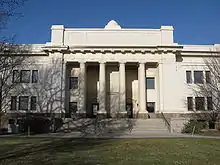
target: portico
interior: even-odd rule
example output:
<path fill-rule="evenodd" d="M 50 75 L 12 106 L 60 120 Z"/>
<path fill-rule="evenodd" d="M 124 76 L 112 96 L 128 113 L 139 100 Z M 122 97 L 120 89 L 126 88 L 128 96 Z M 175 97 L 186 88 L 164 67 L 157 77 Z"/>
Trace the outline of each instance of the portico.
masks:
<path fill-rule="evenodd" d="M 101 115 L 112 116 L 119 115 L 126 116 L 132 114 L 130 117 L 134 117 L 133 115 L 137 115 L 139 114 L 143 115 L 147 114 L 146 103 L 146 71 L 145 67 L 148 62 L 128 62 L 124 61 L 120 62 L 110 62 L 106 61 L 96 62 L 83 61 L 83 62 L 68 62 L 66 84 L 67 82 L 66 93 L 66 97 L 70 99 L 69 103 L 70 102 L 76 102 L 77 106 L 75 107 L 78 114 L 89 116 Z M 78 77 L 78 88 L 72 89 L 70 80 L 68 80 L 72 77 Z M 71 111 L 71 107 L 68 105 L 69 111 Z"/>

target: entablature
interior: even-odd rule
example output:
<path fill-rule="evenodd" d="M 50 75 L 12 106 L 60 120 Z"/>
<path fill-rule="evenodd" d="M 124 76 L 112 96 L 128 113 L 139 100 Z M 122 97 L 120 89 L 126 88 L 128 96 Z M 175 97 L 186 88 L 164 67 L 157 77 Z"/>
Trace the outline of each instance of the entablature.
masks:
<path fill-rule="evenodd" d="M 134 54 L 138 53 L 143 54 L 149 53 L 153 54 L 170 53 L 177 53 L 181 51 L 183 47 L 179 46 L 56 46 L 50 45 L 52 46 L 46 46 L 42 49 L 46 52 L 53 52 L 72 53 L 103 53 L 101 54 L 111 53 L 113 54 L 120 53 L 124 54 L 129 53 Z"/>

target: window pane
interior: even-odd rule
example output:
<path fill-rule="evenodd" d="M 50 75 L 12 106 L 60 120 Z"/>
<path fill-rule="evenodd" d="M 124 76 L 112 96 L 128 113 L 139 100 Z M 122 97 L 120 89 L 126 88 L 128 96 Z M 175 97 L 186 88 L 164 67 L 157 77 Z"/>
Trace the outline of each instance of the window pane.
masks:
<path fill-rule="evenodd" d="M 186 77 L 187 83 L 192 83 L 192 78 L 191 71 L 186 71 Z"/>
<path fill-rule="evenodd" d="M 147 111 L 150 112 L 154 112 L 155 110 L 155 102 L 147 102 Z"/>
<path fill-rule="evenodd" d="M 32 83 L 37 83 L 38 81 L 38 70 L 33 70 L 32 73 Z"/>
<path fill-rule="evenodd" d="M 32 96 L 31 99 L 31 105 L 30 110 L 36 110 L 36 96 Z"/>
<path fill-rule="evenodd" d="M 207 109 L 209 110 L 213 110 L 213 108 L 212 97 L 207 97 Z"/>
<path fill-rule="evenodd" d="M 193 98 L 191 97 L 187 97 L 187 100 L 188 110 L 191 111 L 193 110 Z"/>
<path fill-rule="evenodd" d="M 77 89 L 78 87 L 78 77 L 70 77 L 70 89 Z"/>
<path fill-rule="evenodd" d="M 19 83 L 20 81 L 19 71 L 17 70 L 13 70 L 13 75 L 12 82 L 15 83 Z"/>
<path fill-rule="evenodd" d="M 154 77 L 147 77 L 146 79 L 146 83 L 147 89 L 155 89 L 155 81 Z"/>
<path fill-rule="evenodd" d="M 206 71 L 205 73 L 206 77 L 206 83 L 211 83 L 211 76 L 210 71 Z"/>
<path fill-rule="evenodd" d="M 195 84 L 199 83 L 203 83 L 203 72 L 201 71 L 194 71 L 194 83 L 197 83 Z"/>
<path fill-rule="evenodd" d="M 19 110 L 28 110 L 28 96 L 20 96 L 19 99 Z"/>
<path fill-rule="evenodd" d="M 196 110 L 205 110 L 204 101 L 205 103 L 204 97 L 195 97 L 195 100 Z"/>
<path fill-rule="evenodd" d="M 11 110 L 17 110 L 17 96 L 12 96 L 11 99 Z"/>
<path fill-rule="evenodd" d="M 21 82 L 24 83 L 29 83 L 30 81 L 30 70 L 21 70 Z"/>

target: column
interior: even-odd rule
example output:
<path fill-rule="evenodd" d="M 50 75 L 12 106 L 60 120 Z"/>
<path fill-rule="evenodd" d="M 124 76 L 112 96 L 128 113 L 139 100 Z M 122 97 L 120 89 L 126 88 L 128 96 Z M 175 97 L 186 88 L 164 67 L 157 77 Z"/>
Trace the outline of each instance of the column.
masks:
<path fill-rule="evenodd" d="M 126 84 L 125 69 L 125 63 L 120 63 L 119 66 L 119 103 L 120 113 L 126 113 Z"/>
<path fill-rule="evenodd" d="M 163 89 L 163 64 L 161 63 L 159 63 L 158 68 L 159 66 L 158 70 L 159 68 L 159 111 L 162 112 L 163 112 L 164 107 L 163 100 L 164 96 Z"/>
<path fill-rule="evenodd" d="M 99 109 L 98 113 L 102 114 L 105 113 L 106 113 L 106 84 L 105 80 L 106 82 L 105 67 L 105 63 L 103 62 L 100 63 L 99 72 L 99 92 L 98 96 L 99 104 Z"/>
<path fill-rule="evenodd" d="M 85 62 L 80 62 L 80 66 L 79 81 L 79 113 L 84 114 L 86 114 L 86 66 Z"/>
<path fill-rule="evenodd" d="M 146 73 L 145 67 L 145 63 L 139 63 L 138 73 L 139 89 L 139 113 L 147 113 L 146 108 L 146 76 L 145 71 Z"/>

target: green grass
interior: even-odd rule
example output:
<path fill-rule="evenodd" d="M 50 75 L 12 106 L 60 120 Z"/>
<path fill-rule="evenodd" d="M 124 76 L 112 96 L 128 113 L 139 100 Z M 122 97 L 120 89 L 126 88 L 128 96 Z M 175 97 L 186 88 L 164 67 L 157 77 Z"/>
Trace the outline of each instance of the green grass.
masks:
<path fill-rule="evenodd" d="M 57 139 L 47 138 L 0 138 L 0 164 L 3 165 L 64 165 L 68 164 L 75 165 L 81 165 L 85 164 L 90 165 L 94 165 L 98 164 L 101 165 L 105 164 L 118 165 L 124 164 L 125 165 L 192 165 L 220 165 L 220 140 L 206 139 L 116 139 L 63 139 L 55 138 Z"/>

